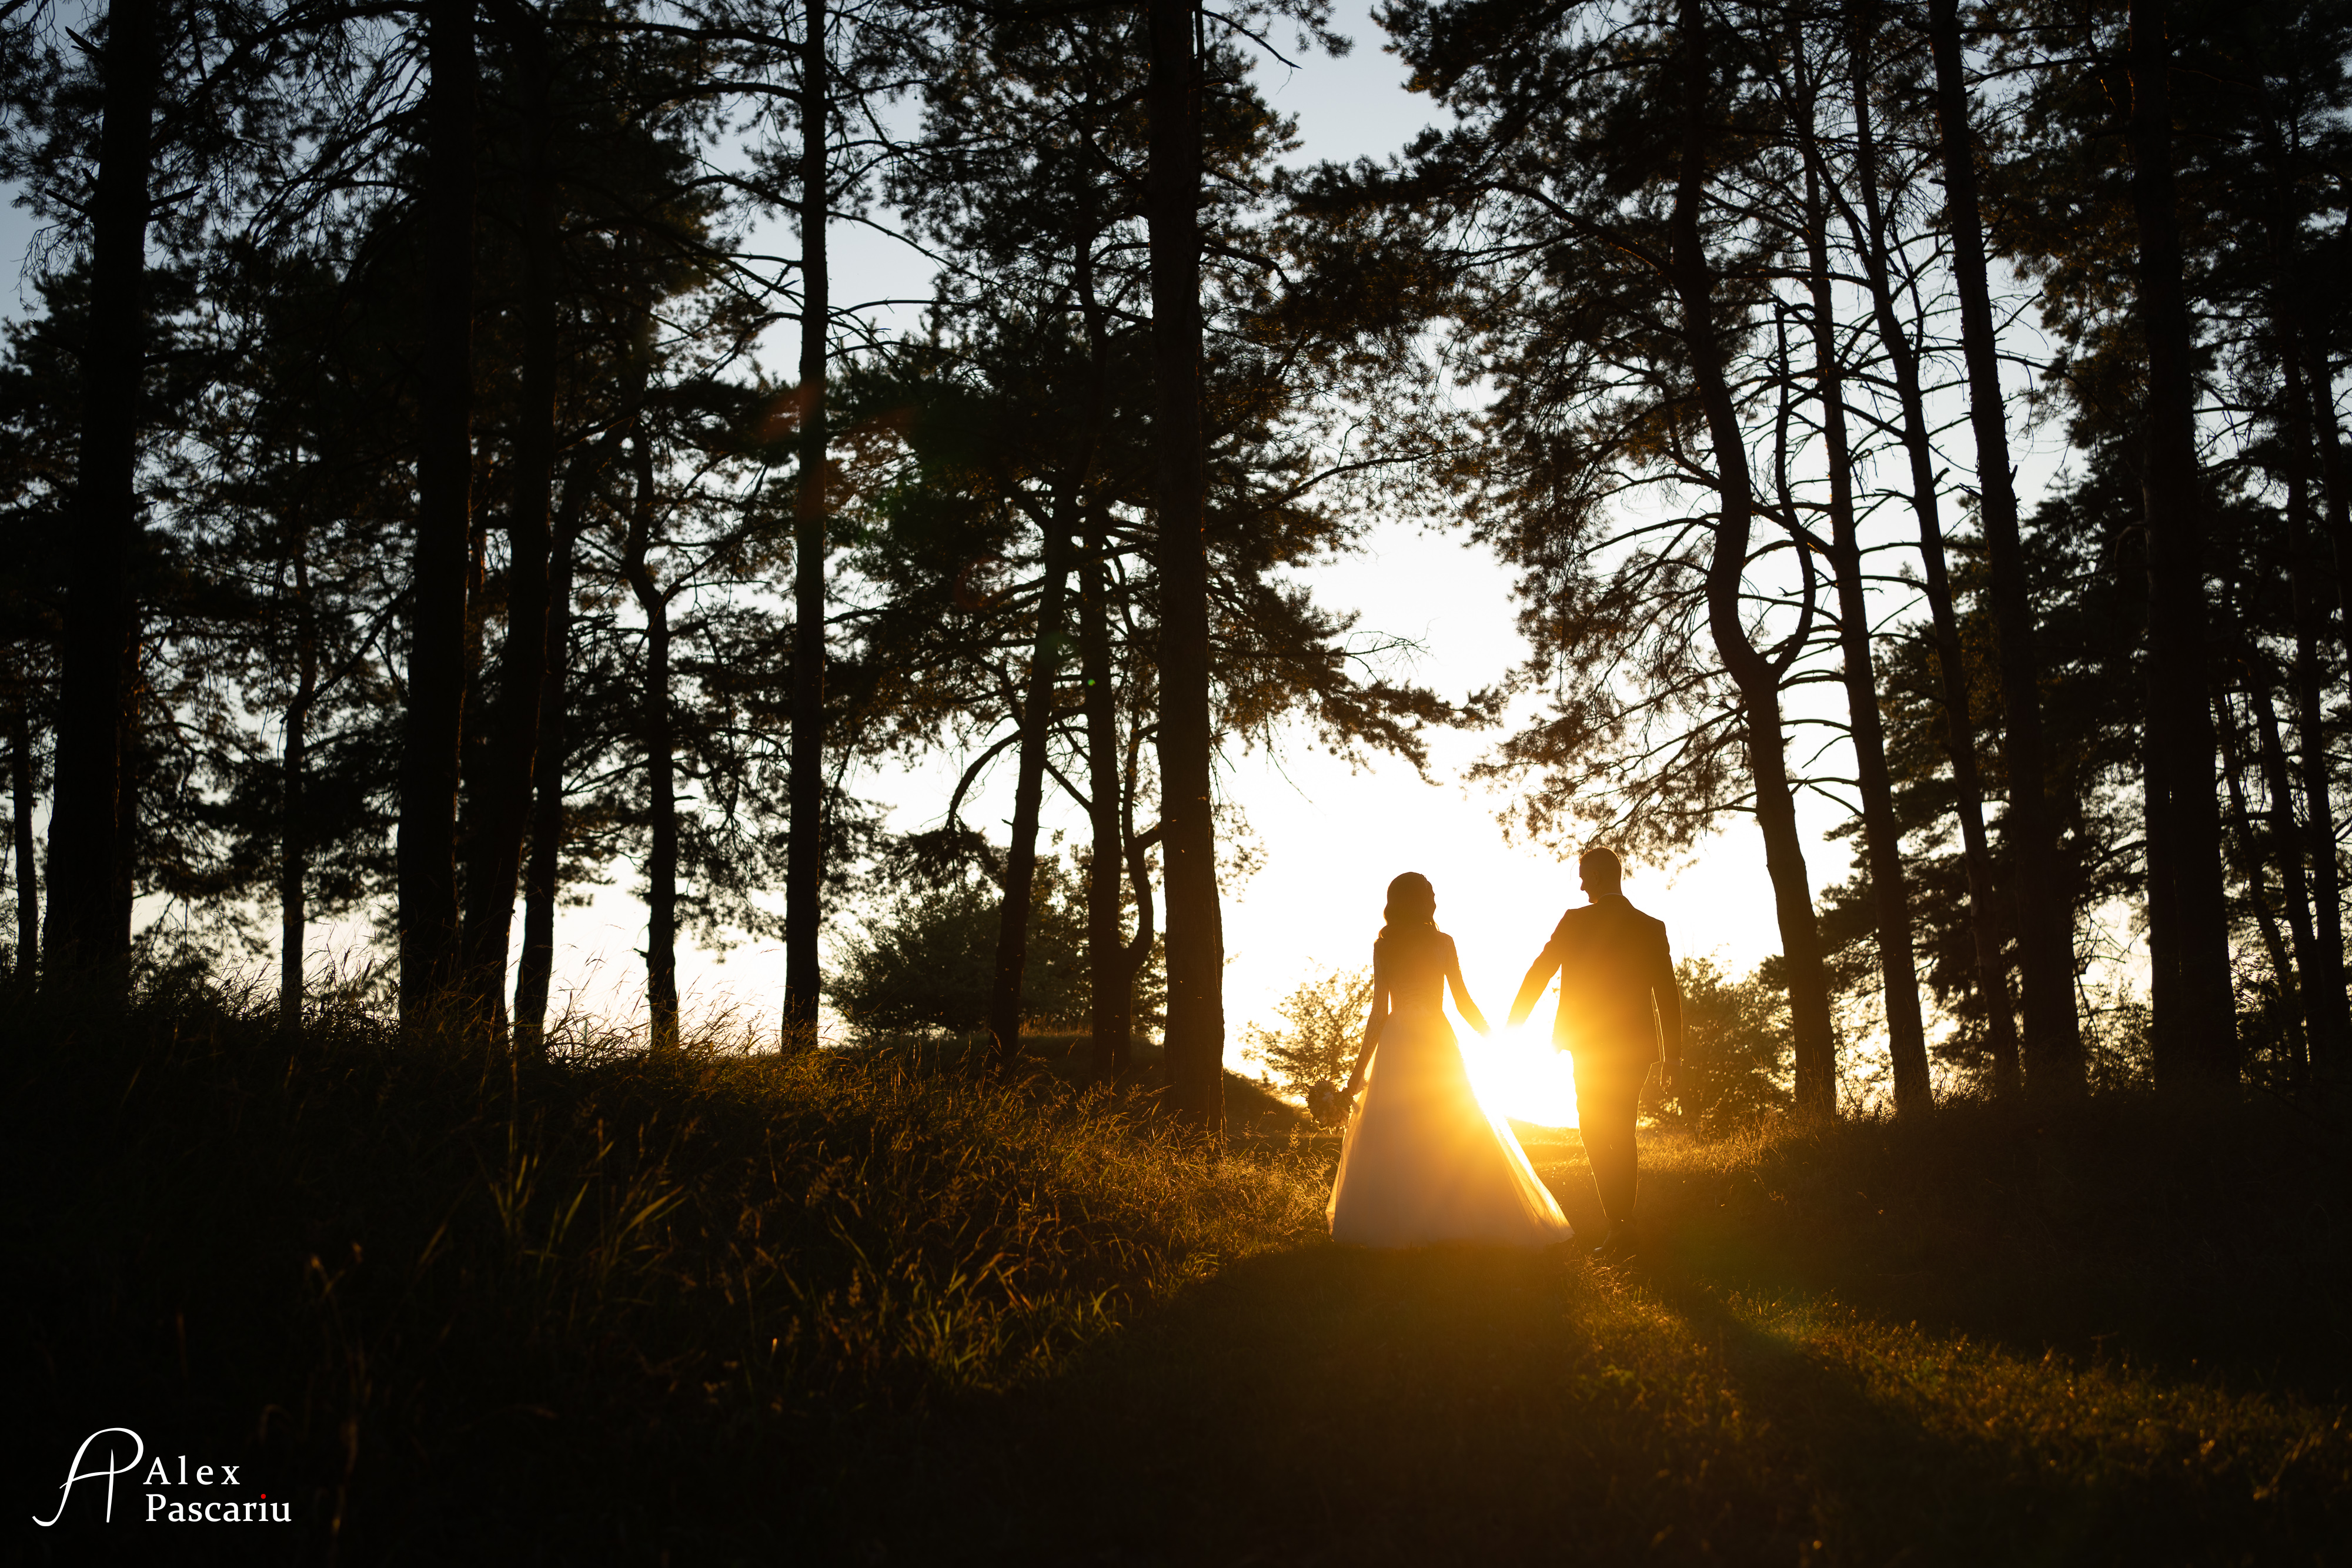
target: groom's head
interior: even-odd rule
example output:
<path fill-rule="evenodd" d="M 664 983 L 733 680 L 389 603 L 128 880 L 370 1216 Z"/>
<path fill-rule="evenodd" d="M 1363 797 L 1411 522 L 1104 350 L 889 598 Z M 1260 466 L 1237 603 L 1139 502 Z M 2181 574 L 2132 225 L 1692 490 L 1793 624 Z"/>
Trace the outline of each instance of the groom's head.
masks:
<path fill-rule="evenodd" d="M 1579 859 L 1580 885 L 1590 899 L 1620 893 L 1622 884 L 1622 863 L 1615 852 L 1604 846 L 1595 846 L 1583 851 Z"/>

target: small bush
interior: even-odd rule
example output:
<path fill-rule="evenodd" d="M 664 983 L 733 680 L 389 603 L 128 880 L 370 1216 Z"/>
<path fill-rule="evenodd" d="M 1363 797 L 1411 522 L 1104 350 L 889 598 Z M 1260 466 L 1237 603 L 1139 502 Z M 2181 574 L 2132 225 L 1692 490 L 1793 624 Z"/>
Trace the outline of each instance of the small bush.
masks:
<path fill-rule="evenodd" d="M 1338 971 L 1301 984 L 1275 1009 L 1286 1027 L 1273 1030 L 1252 1025 L 1243 1052 L 1244 1059 L 1267 1068 L 1276 1089 L 1303 1102 L 1316 1085 L 1342 1082 L 1349 1075 L 1361 1041 L 1371 998 L 1372 974 L 1370 967 Z"/>

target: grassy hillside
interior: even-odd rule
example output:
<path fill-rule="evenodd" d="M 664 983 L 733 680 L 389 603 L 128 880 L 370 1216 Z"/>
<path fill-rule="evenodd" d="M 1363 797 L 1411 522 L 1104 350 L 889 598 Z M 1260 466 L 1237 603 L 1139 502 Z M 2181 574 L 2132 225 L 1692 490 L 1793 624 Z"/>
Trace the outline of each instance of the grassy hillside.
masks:
<path fill-rule="evenodd" d="M 129 1013 L 18 1009 L 6 1036 L 13 1322 L 27 1502 L 46 1516 L 75 1442 L 103 1425 L 131 1425 L 155 1450 L 232 1462 L 296 1512 L 290 1530 L 195 1534 L 96 1523 L 94 1493 L 58 1531 L 17 1528 L 38 1561 L 145 1544 L 172 1560 L 671 1562 L 2326 1562 L 2352 1539 L 2347 1184 L 2332 1131 L 2257 1103 L 2178 1121 L 2156 1105 L 2105 1105 L 2064 1124 L 2027 1125 L 1958 1106 L 1920 1133 L 1866 1124 L 1698 1147 L 1663 1137 L 1644 1145 L 1652 1246 L 1634 1266 L 1451 1248 L 1381 1255 L 1329 1246 L 1320 1215 L 1334 1143 L 1264 1104 L 1234 1153 L 1211 1160 L 1131 1099 L 1076 1092 L 1045 1058 L 1022 1086 L 995 1088 L 904 1050 L 786 1061 L 704 1049 L 658 1060 L 606 1051 L 523 1078 L 468 1050 L 399 1045 L 366 1019 L 321 1019 L 290 1051 L 258 1014 L 186 997 Z M 1595 1218 L 1575 1136 L 1528 1132 L 1531 1156 L 1580 1224 Z"/>

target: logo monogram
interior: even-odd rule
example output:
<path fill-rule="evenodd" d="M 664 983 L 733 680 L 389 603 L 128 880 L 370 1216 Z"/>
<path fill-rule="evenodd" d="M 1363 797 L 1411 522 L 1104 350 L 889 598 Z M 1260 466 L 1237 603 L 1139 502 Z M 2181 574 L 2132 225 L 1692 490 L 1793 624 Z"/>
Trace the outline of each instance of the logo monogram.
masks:
<path fill-rule="evenodd" d="M 144 1453 L 143 1439 L 135 1432 L 124 1427 L 108 1427 L 90 1434 L 77 1449 L 61 1489 L 61 1498 L 56 1512 L 49 1520 L 34 1519 L 35 1523 L 45 1528 L 55 1525 L 62 1517 L 75 1486 L 83 1480 L 105 1479 L 107 1487 L 106 1519 L 110 1523 L 115 1477 L 135 1468 Z M 129 1437 L 134 1445 L 131 1457 L 118 1465 L 113 1463 L 117 1448 L 110 1442 L 107 1452 L 109 1469 L 84 1471 L 81 1464 L 85 1457 L 99 1439 L 116 1434 Z"/>

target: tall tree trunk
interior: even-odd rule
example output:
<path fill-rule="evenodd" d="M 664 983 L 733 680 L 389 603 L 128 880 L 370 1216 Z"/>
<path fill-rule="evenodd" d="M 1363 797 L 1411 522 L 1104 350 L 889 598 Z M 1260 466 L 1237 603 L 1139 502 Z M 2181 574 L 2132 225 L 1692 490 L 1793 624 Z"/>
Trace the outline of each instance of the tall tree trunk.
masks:
<path fill-rule="evenodd" d="M 2312 949 L 2311 908 L 2303 906 L 2303 865 L 2294 859 L 2294 821 L 2284 835 L 2273 824 L 2271 830 L 2255 830 L 2252 809 L 2246 802 L 2246 758 L 2239 751 L 2227 694 L 2213 693 L 2213 737 L 2221 745 L 2221 778 L 2230 798 L 2230 819 L 2237 829 L 2237 857 L 2246 877 L 2246 903 L 2253 906 L 2253 925 L 2263 940 L 2263 950 L 2289 1005 L 2286 1046 L 2296 1087 L 2310 1080 L 2310 1032 L 2302 1029 L 2305 961 Z M 2270 888 L 2263 878 L 2273 849 L 2287 849 L 2281 867 L 2286 874 L 2286 921 L 2295 940 L 2295 956 L 2290 956 L 2279 930 L 2279 912 L 2270 905 Z M 2250 682 L 2261 682 L 2261 671 L 2249 664 Z"/>
<path fill-rule="evenodd" d="M 2149 591 L 2148 832 L 2150 875 L 2168 883 L 2165 901 L 2151 900 L 2150 921 L 2172 921 L 2170 996 L 2158 998 L 2154 1020 L 2156 1070 L 2160 1086 L 2186 1088 L 2235 1081 L 2238 1071 L 2204 631 L 2205 607 L 2200 567 L 2200 476 L 2195 448 L 2193 369 L 2171 165 L 2168 42 L 2162 0 L 2133 0 L 2130 9 L 2132 189 L 2138 239 L 2137 297 L 2148 366 L 2143 474 Z"/>
<path fill-rule="evenodd" d="M 131 575 L 140 524 L 135 481 L 146 326 L 144 255 L 152 158 L 152 116 L 157 88 L 157 7 L 152 0 L 112 0 L 103 53 L 104 94 L 98 172 L 90 204 L 91 246 L 88 339 L 83 365 L 81 429 L 63 632 L 50 831 L 47 971 L 53 977 L 121 963 L 130 952 L 130 925 L 116 896 L 125 764 L 121 747 L 134 660 Z"/>
<path fill-rule="evenodd" d="M 826 649 L 825 617 L 827 388 L 830 314 L 827 235 L 829 203 L 827 142 L 831 91 L 824 0 L 809 0 L 801 62 L 801 228 L 803 283 L 800 361 L 801 426 L 798 448 L 800 472 L 794 510 L 794 631 L 789 781 L 790 835 L 787 856 L 786 993 L 782 1047 L 790 1051 L 814 1044 L 821 986 L 818 944 L 824 866 L 823 817 L 824 792 L 822 753 Z"/>
<path fill-rule="evenodd" d="M 2316 1058 L 2321 1032 L 2311 1024 L 2320 998 L 2313 997 L 2316 945 L 2309 888 L 2305 873 L 2288 782 L 2288 771 L 2275 714 L 2260 664 L 2248 661 L 2250 706 L 2256 716 L 2257 758 L 2272 803 L 2269 829 L 2258 841 L 2276 858 L 2282 872 L 2289 928 L 2295 946 L 2293 968 L 2279 966 L 2275 954 L 2273 960 L 2284 982 L 2290 982 L 2301 1002 L 2305 1026 L 2303 1039 Z M 2232 807 L 2242 821 L 2248 816 L 2237 778 L 2239 765 L 2231 754 L 2231 732 L 2225 716 L 2216 730 L 2222 742 L 2225 774 L 2230 779 Z M 2259 895 L 2259 873 L 2253 879 Z"/>
<path fill-rule="evenodd" d="M 533 799 L 524 894 L 524 933 L 518 958 L 514 1011 L 516 1051 L 523 1061 L 545 1061 L 545 1019 L 551 979 L 554 913 L 562 860 L 567 715 L 567 676 L 576 549 L 593 488 L 617 450 L 623 434 L 643 402 L 645 372 L 641 362 L 623 399 L 624 421 L 588 452 L 576 455 L 567 468 L 551 549 L 549 606 L 540 703 L 540 735 L 533 763 Z"/>
<path fill-rule="evenodd" d="M 1158 523 L 1160 715 L 1158 737 L 1166 862 L 1168 1009 L 1163 1045 L 1171 1107 L 1213 1142 L 1223 1139 L 1223 953 L 1212 801 L 1209 626 L 1204 528 L 1206 476 L 1201 405 L 1202 340 L 1200 287 L 1202 86 L 1192 0 L 1150 0 L 1149 173 L 1147 195 L 1150 260 L 1154 368 L 1154 502 Z"/>
<path fill-rule="evenodd" d="M 2302 372 L 2297 332 L 2291 322 L 2283 329 L 2284 378 L 2289 416 L 2285 444 L 2289 453 L 2287 522 L 2295 652 L 2292 675 L 2305 808 L 2303 844 L 2282 843 L 2282 853 L 2293 856 L 2298 851 L 2310 861 L 2314 925 L 2312 945 L 2303 962 L 2304 993 L 2314 1072 L 2324 1082 L 2352 1077 L 2352 1008 L 2347 1008 L 2340 883 L 2324 721 L 2324 661 L 2327 639 L 2328 602 L 2325 569 L 2310 524 L 2312 508 L 2309 468 L 2313 433 L 2310 389 Z"/>
<path fill-rule="evenodd" d="M 557 531 L 551 549 L 546 658 L 541 677 L 539 742 L 533 758 L 533 800 L 529 832 L 530 852 L 524 878 L 524 931 L 518 960 L 513 1020 L 516 1052 L 523 1061 L 536 1062 L 545 1059 L 545 1018 L 551 978 L 554 911 L 562 856 L 567 707 L 566 678 L 578 519 L 570 492 L 584 455 L 567 476 L 566 520 Z"/>
<path fill-rule="evenodd" d="M 1138 907 L 1137 928 L 1123 952 L 1123 964 L 1116 982 L 1129 1020 L 1135 1013 L 1137 981 L 1150 960 L 1155 939 L 1155 910 L 1149 857 L 1150 848 L 1163 837 L 1164 822 L 1139 834 L 1134 821 L 1134 808 L 1140 788 L 1140 719 L 1130 732 L 1119 806 L 1122 840 L 1129 882 L 1134 891 Z M 1125 1058 L 1114 1062 L 1114 1071 L 1125 1071 L 1130 1063 Z"/>
<path fill-rule="evenodd" d="M 524 184 L 521 382 L 514 443 L 507 622 L 484 778 L 471 785 L 478 807 L 467 847 L 465 934 L 466 1002 L 475 1015 L 502 1024 L 505 980 L 518 877 L 531 797 L 548 642 L 550 506 L 555 460 L 557 211 L 555 182 L 551 162 L 550 51 L 544 25 L 528 6 L 516 6 L 513 35 L 520 65 L 530 147 Z"/>
<path fill-rule="evenodd" d="M 1953 769 L 1955 811 L 1961 831 L 1979 989 L 1985 1004 L 1994 1092 L 1999 1099 L 2012 1099 L 2020 1089 L 2019 1051 L 2008 980 L 2003 915 L 1983 811 L 1983 792 L 1975 747 L 1975 724 L 1965 662 L 1941 530 L 1935 455 L 1920 384 L 1918 354 L 1898 313 L 1878 188 L 1879 171 L 1870 100 L 1866 42 L 1872 20 L 1857 13 L 1851 30 L 1856 156 L 1864 214 L 1843 213 L 1864 267 L 1876 327 L 1895 378 L 1915 512 L 1919 527 L 1924 592 L 1928 603 L 1941 687 L 1947 754 Z"/>
<path fill-rule="evenodd" d="M 996 1071 L 1008 1072 L 1018 1057 L 1022 995 L 1045 763 L 1055 709 L 1056 676 L 1064 638 L 1062 624 L 1069 550 L 1065 528 L 1052 528 L 1045 532 L 1044 571 L 1034 643 L 1023 707 L 1013 817 L 1002 902 L 988 1022 L 994 1045 Z"/>
<path fill-rule="evenodd" d="M 1825 1120 L 1836 1113 L 1836 1059 L 1825 969 L 1787 773 L 1779 689 L 1785 666 L 1767 658 L 1748 641 L 1740 612 L 1740 580 L 1748 562 L 1753 512 L 1752 476 L 1715 324 L 1712 268 L 1705 254 L 1699 221 L 1712 111 L 1702 0 L 1680 0 L 1684 100 L 1677 188 L 1669 225 L 1671 281 L 1679 299 L 1683 335 L 1716 458 L 1720 512 L 1707 581 L 1710 632 L 1741 697 L 1750 765 L 1789 980 L 1795 1040 L 1796 1094 L 1801 1114 Z M 1792 638 L 1786 656 L 1793 657 L 1802 638 Z"/>
<path fill-rule="evenodd" d="M 1884 737 L 1853 493 L 1852 465 L 1843 401 L 1843 368 L 1838 359 L 1822 162 L 1815 130 L 1815 88 L 1799 31 L 1794 59 L 1800 88 L 1799 129 L 1805 158 L 1806 236 L 1814 368 L 1827 452 L 1832 568 L 1837 593 L 1844 677 L 1861 799 L 1897 1116 L 1923 1116 L 1933 1109 L 1905 873 Z"/>
<path fill-rule="evenodd" d="M 1974 161 L 1973 137 L 1962 60 L 1958 0 L 1930 0 L 1928 12 L 1939 141 L 1978 469 L 1979 512 L 1990 569 L 2009 807 L 2007 824 L 2021 986 L 2025 1082 L 2028 1092 L 2043 1102 L 2072 1100 L 2085 1087 L 2085 1059 L 2075 1002 L 2072 905 L 2059 856 L 2059 838 L 2044 793 L 2046 779 L 2032 594 L 2019 527 Z"/>
<path fill-rule="evenodd" d="M 418 514 L 412 568 L 411 639 L 398 835 L 400 997 L 403 1022 L 415 1028 L 454 998 L 461 953 L 456 870 L 456 822 L 467 670 L 467 603 L 471 525 L 471 318 L 475 187 L 476 56 L 471 0 L 431 0 L 427 50 L 432 79 L 426 100 L 425 256 L 427 310 L 421 353 L 417 478 Z"/>
<path fill-rule="evenodd" d="M 132 632 L 133 643 L 131 676 L 127 687 L 119 747 L 121 767 L 116 821 L 116 842 L 110 924 L 127 933 L 131 930 L 136 894 L 136 868 L 139 846 L 141 794 L 146 780 L 144 736 L 142 729 L 142 707 L 146 695 L 138 661 L 139 617 L 134 604 Z"/>
<path fill-rule="evenodd" d="M 2308 403 L 2325 486 L 2324 532 L 2330 554 L 2338 594 L 2336 608 L 2341 612 L 2347 585 L 2352 585 L 2352 470 L 2345 461 L 2332 390 L 2333 385 L 2328 357 L 2314 337 L 2304 338 L 2304 382 L 2309 392 Z"/>
<path fill-rule="evenodd" d="M 297 688 L 285 714 L 279 890 L 281 921 L 279 1018 L 281 1031 L 289 1041 L 299 1035 L 304 1004 L 308 852 L 305 831 L 304 791 L 308 747 L 308 721 L 318 691 L 318 649 L 307 558 L 298 552 L 294 564 L 296 582 Z"/>
<path fill-rule="evenodd" d="M 10 715 L 11 779 L 14 852 L 16 868 L 16 988 L 20 994 L 31 990 L 39 972 L 39 906 L 36 839 L 32 820 L 36 803 L 36 795 L 28 705 L 21 691 Z"/>
<path fill-rule="evenodd" d="M 1082 538 L 1079 562 L 1079 644 L 1087 758 L 1091 843 L 1087 904 L 1092 1071 L 1097 1080 L 1115 1081 L 1129 1071 L 1131 1060 L 1133 967 L 1121 942 L 1123 841 L 1122 788 L 1108 618 L 1108 539 L 1102 497 L 1091 493 L 1082 497 Z M 1108 405 L 1108 347 L 1107 319 L 1096 290 L 1093 249 L 1097 235 L 1090 232 L 1079 246 L 1075 280 L 1088 340 L 1090 381 L 1097 426 Z"/>
<path fill-rule="evenodd" d="M 1091 845 L 1087 894 L 1089 1010 L 1093 1071 L 1097 1078 L 1112 1078 L 1128 1071 L 1131 1054 L 1130 968 L 1121 941 L 1122 819 L 1117 710 L 1112 681 L 1108 615 L 1107 540 L 1098 508 L 1089 506 L 1080 559 L 1079 640 L 1088 766 Z"/>
<path fill-rule="evenodd" d="M 656 581 L 647 559 L 655 508 L 653 453 L 650 439 L 641 429 L 633 444 L 635 488 L 623 570 L 646 621 L 646 661 L 640 720 L 646 753 L 650 844 L 646 870 L 648 887 L 647 990 L 653 1049 L 673 1049 L 678 1042 L 678 1002 L 676 970 L 677 837 L 670 703 L 668 599 Z"/>

